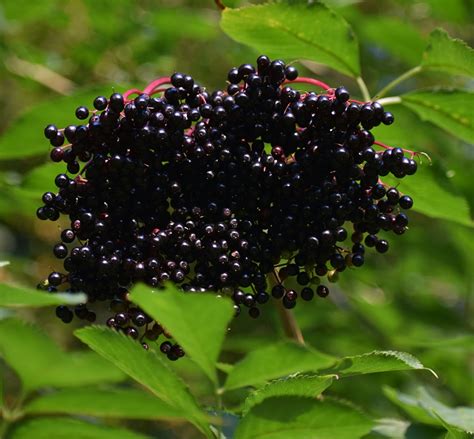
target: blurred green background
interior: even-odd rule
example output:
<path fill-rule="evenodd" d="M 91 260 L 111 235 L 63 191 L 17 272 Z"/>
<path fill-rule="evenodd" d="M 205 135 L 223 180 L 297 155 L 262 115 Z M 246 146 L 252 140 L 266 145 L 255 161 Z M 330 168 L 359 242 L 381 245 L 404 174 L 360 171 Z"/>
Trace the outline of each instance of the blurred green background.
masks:
<path fill-rule="evenodd" d="M 0 281 L 34 286 L 57 265 L 50 248 L 58 241 L 59 232 L 57 223 L 42 223 L 34 217 L 43 191 L 53 188 L 53 176 L 61 170 L 61 165 L 46 165 L 49 147 L 42 135 L 43 125 L 72 121 L 75 107 L 81 104 L 90 105 L 94 95 L 126 90 L 130 86 L 141 88 L 155 78 L 177 71 L 187 72 L 209 89 L 225 86 L 226 72 L 235 65 L 254 61 L 258 53 L 228 38 L 219 28 L 220 12 L 212 0 L 112 0 L 1 0 L 0 6 L 0 260 L 10 261 L 10 265 L 0 268 Z M 439 374 L 439 381 L 427 374 L 394 374 L 355 378 L 332 386 L 331 393 L 354 401 L 376 416 L 397 416 L 397 409 L 383 396 L 382 387 L 386 385 L 408 392 L 423 384 L 436 396 L 451 406 L 473 404 L 474 337 L 473 333 L 474 245 L 473 228 L 456 221 L 457 212 L 452 210 L 444 221 L 412 212 L 410 230 L 405 236 L 391 238 L 391 251 L 386 255 L 371 255 L 364 269 L 345 271 L 327 299 L 301 304 L 296 309 L 296 315 L 307 340 L 319 350 L 341 356 L 361 353 L 376 349 L 392 349 L 410 352 Z M 363 76 L 372 94 L 402 73 L 418 63 L 430 32 L 441 25 L 452 36 L 474 44 L 474 2 L 470 0 L 333 0 L 325 2 L 347 18 L 360 40 Z M 428 175 L 453 196 L 462 199 L 474 211 L 474 147 L 419 119 L 412 111 L 397 105 L 389 108 L 396 116 L 396 125 L 380 131 L 379 139 L 408 148 L 427 152 L 433 161 Z M 235 322 L 226 343 L 226 362 L 232 362 L 250 349 L 264 345 L 282 334 L 277 317 L 270 311 L 256 322 L 243 316 Z M 22 312 L 24 319 L 36 322 L 66 347 L 81 346 L 72 336 L 73 328 L 57 322 L 52 311 Z M 437 85 L 474 89 L 474 81 L 436 73 L 424 73 L 401 84 L 392 94 Z M 344 84 L 357 96 L 359 91 L 354 81 L 324 67 L 304 62 L 298 64 L 300 71 L 336 86 Z M 249 4 L 238 0 L 223 2 L 232 7 Z M 443 201 L 435 197 L 426 201 L 436 206 Z M 192 386 L 200 387 L 197 379 Z"/>

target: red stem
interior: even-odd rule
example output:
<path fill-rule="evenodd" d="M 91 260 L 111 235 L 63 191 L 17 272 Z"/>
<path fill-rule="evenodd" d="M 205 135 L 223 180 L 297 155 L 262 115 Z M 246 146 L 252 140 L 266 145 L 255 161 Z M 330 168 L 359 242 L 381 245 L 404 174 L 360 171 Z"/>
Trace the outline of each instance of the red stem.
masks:
<path fill-rule="evenodd" d="M 284 85 L 288 84 L 297 83 L 302 83 L 316 86 L 322 88 L 327 91 L 333 90 L 332 89 L 332 87 L 321 81 L 311 78 L 303 77 L 301 77 L 291 81 L 286 81 L 285 80 Z"/>
<path fill-rule="evenodd" d="M 124 93 L 123 94 L 124 99 L 126 100 L 128 99 L 130 95 L 134 94 L 138 94 L 138 95 L 142 94 L 142 91 L 138 89 L 132 89 L 128 90 Z"/>
<path fill-rule="evenodd" d="M 381 142 L 377 141 L 376 141 L 373 143 L 383 148 L 384 149 L 393 149 L 394 147 L 389 146 Z M 413 158 L 417 153 L 417 152 L 401 148 L 406 153 L 407 153 L 411 154 L 411 158 Z"/>
<path fill-rule="evenodd" d="M 150 95 L 152 92 L 153 94 L 154 89 L 164 84 L 169 84 L 171 80 L 170 77 L 164 77 L 156 79 L 149 84 L 147 86 L 142 93 Z"/>

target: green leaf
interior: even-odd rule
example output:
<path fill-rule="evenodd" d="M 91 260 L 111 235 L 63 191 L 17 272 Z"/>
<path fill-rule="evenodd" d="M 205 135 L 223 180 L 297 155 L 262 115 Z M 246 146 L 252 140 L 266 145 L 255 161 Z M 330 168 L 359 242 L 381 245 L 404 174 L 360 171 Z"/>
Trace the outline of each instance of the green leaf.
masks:
<path fill-rule="evenodd" d="M 466 407 L 460 407 L 452 408 L 447 406 L 434 398 L 423 388 L 419 388 L 417 391 L 417 396 L 419 403 L 428 413 L 437 418 L 442 420 L 441 424 L 443 425 L 448 424 L 471 434 L 474 434 L 474 408 Z"/>
<path fill-rule="evenodd" d="M 47 380 L 47 384 L 57 387 L 76 387 L 113 382 L 119 382 L 124 380 L 125 376 L 118 368 L 111 366 L 108 362 L 98 355 L 89 351 L 80 351 L 76 352 L 61 352 L 61 358 L 56 365 L 51 365 L 50 370 L 43 372 L 44 376 L 43 379 Z"/>
<path fill-rule="evenodd" d="M 243 417 L 236 430 L 235 439 L 255 439 L 259 438 L 274 439 L 348 439 L 359 438 L 370 431 L 373 422 L 364 415 L 348 405 L 330 400 L 319 401 L 314 399 L 294 396 L 274 397 L 265 400 L 260 404 L 253 407 L 247 415 Z"/>
<path fill-rule="evenodd" d="M 37 290 L 0 283 L 0 307 L 16 308 L 25 307 L 40 307 L 64 304 L 74 305 L 75 304 L 84 303 L 88 298 L 83 294 L 53 293 L 55 294 L 43 292 Z"/>
<path fill-rule="evenodd" d="M 65 387 L 80 386 L 106 382 L 116 382 L 124 379 L 124 375 L 118 370 L 97 355 L 90 352 L 75 352 L 65 353 L 48 337 L 42 331 L 35 327 L 19 320 L 10 318 L 0 321 L 0 354 L 18 375 L 26 392 L 39 388 L 48 386 Z"/>
<path fill-rule="evenodd" d="M 474 135 L 474 113 L 472 109 L 474 105 L 474 92 L 459 90 L 454 90 L 433 89 L 431 90 L 417 91 L 402 95 L 402 104 L 411 109 L 420 116 L 421 119 L 428 121 L 442 128 L 453 135 L 469 143 L 473 141 Z"/>
<path fill-rule="evenodd" d="M 206 417 L 182 381 L 159 356 L 154 350 L 145 351 L 138 342 L 127 337 L 125 335 L 103 327 L 92 326 L 76 331 L 77 337 L 95 351 L 114 364 L 128 375 L 148 389 L 163 401 L 174 408 L 182 411 L 183 416 L 194 424 L 202 431 L 208 433 L 208 428 L 205 421 Z"/>
<path fill-rule="evenodd" d="M 74 112 L 76 107 L 80 105 L 91 106 L 94 99 L 98 94 L 109 94 L 113 93 L 114 87 L 105 85 L 101 87 L 96 87 L 92 89 L 79 91 L 71 96 L 48 99 L 47 101 L 36 105 L 25 112 L 13 122 L 11 126 L 4 132 L 0 138 L 0 160 L 8 160 L 38 156 L 46 156 L 51 148 L 48 141 L 44 138 L 43 131 L 45 126 L 50 123 L 56 124 L 60 128 L 75 122 Z M 121 91 L 123 87 L 116 87 L 116 89 Z"/>
<path fill-rule="evenodd" d="M 435 425 L 439 425 L 439 422 L 419 404 L 416 398 L 406 394 L 399 392 L 395 389 L 385 386 L 383 387 L 383 392 L 388 399 L 393 403 L 399 407 L 413 420 L 424 424 Z"/>
<path fill-rule="evenodd" d="M 108 389 L 85 388 L 81 389 L 68 389 L 42 395 L 31 401 L 24 409 L 25 413 L 34 415 L 55 414 L 65 414 L 113 418 L 136 419 L 182 419 L 183 415 L 179 410 L 158 399 L 153 395 L 137 389 Z"/>
<path fill-rule="evenodd" d="M 410 426 L 410 422 L 396 419 L 387 419 L 383 418 L 377 420 L 375 425 L 372 430 L 372 433 L 376 433 L 381 436 L 395 439 L 406 438 L 405 434 Z"/>
<path fill-rule="evenodd" d="M 251 352 L 245 357 L 241 361 L 237 362 L 229 373 L 225 386 L 225 390 L 235 389 L 240 387 L 261 385 L 267 381 L 294 373 L 299 373 L 319 370 L 328 367 L 335 363 L 335 358 L 317 351 L 307 346 L 303 346 L 289 341 L 285 341 Z"/>
<path fill-rule="evenodd" d="M 301 0 L 293 1 L 274 2 L 235 9 L 226 8 L 222 14 L 221 27 L 229 36 L 239 42 L 250 46 L 260 52 L 274 58 L 285 58 L 286 60 L 303 59 L 311 60 L 328 66 L 340 72 L 353 77 L 360 77 L 359 51 L 357 39 L 351 28 L 343 18 L 319 2 L 309 2 Z"/>
<path fill-rule="evenodd" d="M 474 409 L 467 407 L 463 407 L 451 408 L 433 398 L 425 389 L 421 387 L 416 390 L 414 397 L 397 391 L 389 387 L 385 387 L 383 390 L 388 399 L 405 411 L 411 418 L 417 421 L 433 425 L 438 425 L 443 426 L 447 424 L 469 433 L 474 433 Z"/>
<path fill-rule="evenodd" d="M 459 428 L 453 426 L 447 423 L 435 412 L 432 413 L 436 416 L 447 431 L 446 435 L 445 435 L 444 439 L 472 439 L 473 435 L 466 432 Z"/>
<path fill-rule="evenodd" d="M 153 292 L 149 287 L 138 285 L 132 290 L 131 297 L 133 302 L 137 304 L 165 327 L 168 332 L 175 338 L 185 351 L 202 369 L 213 382 L 217 384 L 216 364 L 221 347 L 228 325 L 234 314 L 232 304 L 226 299 L 218 298 L 213 294 L 199 294 L 185 293 L 168 284 L 166 291 Z"/>
<path fill-rule="evenodd" d="M 384 183 L 396 186 L 402 193 L 410 195 L 414 201 L 413 210 L 419 212 L 432 218 L 437 218 L 451 221 L 468 226 L 474 226 L 474 223 L 471 217 L 469 204 L 465 198 L 457 193 L 451 186 L 450 180 L 443 176 L 438 176 L 429 168 L 425 166 L 421 166 L 415 175 L 404 178 L 399 180 L 392 176 L 383 177 Z"/>
<path fill-rule="evenodd" d="M 93 424 L 75 419 L 67 418 L 55 417 L 53 418 L 42 418 L 32 419 L 21 423 L 13 431 L 9 437 L 12 439 L 63 439 L 67 438 L 82 439 L 144 439 L 149 437 L 147 436 L 121 428 L 104 426 L 100 424 Z"/>
<path fill-rule="evenodd" d="M 319 395 L 333 383 L 334 376 L 321 376 L 297 375 L 283 378 L 273 381 L 254 391 L 247 397 L 244 403 L 243 411 L 244 415 L 256 405 L 271 397 L 285 396 L 315 397 Z"/>
<path fill-rule="evenodd" d="M 410 423 L 411 422 L 394 419 L 378 419 L 369 436 L 364 437 L 364 439 L 379 439 L 383 438 L 398 439 L 414 439 L 418 438 L 429 439 L 442 439 L 440 429 L 422 424 Z"/>
<path fill-rule="evenodd" d="M 436 375 L 432 370 L 427 368 L 417 359 L 408 353 L 393 351 L 375 351 L 365 354 L 345 357 L 338 361 L 335 366 L 324 371 L 328 373 L 333 373 L 342 376 L 348 376 L 396 371 L 413 370 L 427 370 Z"/>
<path fill-rule="evenodd" d="M 421 65 L 426 69 L 442 71 L 446 73 L 464 75 L 470 77 L 474 77 L 474 50 L 463 41 L 459 39 L 455 39 L 450 37 L 447 32 L 442 29 L 436 29 L 430 35 L 428 45 L 423 55 L 423 59 Z"/>

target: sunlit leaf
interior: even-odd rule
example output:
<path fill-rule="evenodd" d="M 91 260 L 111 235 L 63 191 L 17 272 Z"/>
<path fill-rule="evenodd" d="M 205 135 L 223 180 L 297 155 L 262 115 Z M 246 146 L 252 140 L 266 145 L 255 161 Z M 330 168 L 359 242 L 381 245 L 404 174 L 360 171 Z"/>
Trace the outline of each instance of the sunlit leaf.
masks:
<path fill-rule="evenodd" d="M 272 439 L 349 439 L 359 438 L 370 431 L 373 424 L 367 416 L 350 406 L 330 400 L 319 401 L 315 399 L 293 396 L 275 397 L 266 399 L 260 404 L 255 406 L 242 418 L 235 435 L 235 439 L 255 439 L 259 438 Z"/>
<path fill-rule="evenodd" d="M 49 293 L 27 288 L 14 286 L 6 284 L 0 283 L 0 307 L 16 308 L 25 307 L 42 307 L 55 305 L 68 304 L 72 305 L 75 304 L 84 303 L 87 298 L 85 294 L 79 293 L 72 294 L 64 293 Z"/>
<path fill-rule="evenodd" d="M 259 404 L 266 399 L 274 397 L 292 396 L 309 397 L 315 397 L 319 395 L 333 383 L 334 376 L 296 375 L 286 377 L 273 381 L 254 391 L 249 395 L 245 401 L 243 409 L 244 414 L 251 410 L 255 405 Z"/>
<path fill-rule="evenodd" d="M 455 136 L 460 138 L 468 142 L 472 142 L 474 137 L 474 113 L 472 109 L 474 105 L 474 92 L 462 90 L 452 90 L 434 89 L 430 90 L 416 91 L 402 95 L 402 103 L 419 115 L 422 120 L 428 121 L 442 128 Z"/>
<path fill-rule="evenodd" d="M 226 8 L 222 14 L 221 28 L 230 36 L 237 41 L 246 44 L 271 57 L 282 58 L 286 60 L 303 59 L 311 60 L 331 67 L 350 76 L 356 77 L 360 76 L 359 53 L 357 39 L 350 27 L 344 19 L 321 3 L 300 0 L 294 1 L 288 0 L 279 2 L 274 2 L 235 9 Z"/>
<path fill-rule="evenodd" d="M 456 74 L 474 77 L 474 50 L 461 40 L 452 38 L 443 29 L 436 29 L 430 35 L 428 45 L 423 55 L 422 66 L 427 69 L 442 71 L 447 73 Z"/>
<path fill-rule="evenodd" d="M 216 363 L 228 324 L 234 314 L 232 304 L 228 301 L 217 297 L 213 294 L 187 294 L 177 290 L 173 285 L 167 285 L 167 291 L 158 291 L 154 292 L 148 287 L 140 285 L 134 288 L 131 296 L 133 301 L 164 326 L 190 356 L 202 369 L 212 381 L 216 382 Z"/>
<path fill-rule="evenodd" d="M 163 401 L 174 408 L 182 411 L 184 417 L 192 422 L 203 431 L 208 432 L 208 428 L 205 421 L 206 417 L 180 378 L 166 365 L 164 360 L 153 350 L 147 351 L 136 341 L 122 334 L 106 328 L 93 326 L 81 329 L 76 332 L 77 337 L 98 353 L 111 362 L 128 375 L 147 388 Z"/>
<path fill-rule="evenodd" d="M 299 373 L 319 370 L 328 367 L 334 363 L 335 359 L 330 356 L 317 351 L 307 346 L 302 346 L 293 342 L 281 342 L 249 353 L 249 354 L 240 361 L 236 363 L 229 373 L 225 386 L 227 390 L 248 386 L 253 386 L 265 383 L 267 381 L 294 373 Z"/>
<path fill-rule="evenodd" d="M 325 372 L 337 374 L 341 376 L 350 376 L 364 374 L 369 374 L 385 372 L 409 370 L 428 370 L 434 374 L 434 372 L 427 368 L 415 357 L 405 352 L 389 351 L 375 351 L 365 354 L 347 357 L 339 360 L 335 366 L 325 371 Z"/>
<path fill-rule="evenodd" d="M 468 226 L 474 226 L 474 222 L 471 218 L 470 208 L 467 200 L 453 189 L 449 180 L 443 176 L 436 176 L 432 170 L 427 166 L 420 166 L 416 174 L 399 180 L 391 176 L 383 177 L 383 181 L 387 184 L 395 185 L 400 192 L 411 196 L 414 201 L 413 209 L 430 217 L 444 219 Z"/>

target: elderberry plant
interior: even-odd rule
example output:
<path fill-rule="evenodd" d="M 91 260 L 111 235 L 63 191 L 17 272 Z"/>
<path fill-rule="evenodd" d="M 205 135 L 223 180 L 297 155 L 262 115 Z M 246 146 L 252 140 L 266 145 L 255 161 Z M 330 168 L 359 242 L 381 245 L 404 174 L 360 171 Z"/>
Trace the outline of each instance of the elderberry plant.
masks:
<path fill-rule="evenodd" d="M 151 9 L 146 1 L 95 2 L 75 0 L 47 19 L 41 3 L 3 2 L 0 7 L 3 63 L 9 76 L 0 76 L 5 107 L 0 124 L 0 186 L 0 388 L 0 437 L 7 439 L 121 438 L 298 439 L 467 438 L 474 430 L 470 386 L 469 292 L 472 261 L 472 197 L 470 144 L 474 135 L 473 104 L 474 50 L 440 28 L 426 33 L 436 22 L 472 41 L 467 25 L 473 19 L 465 1 L 451 0 L 448 7 L 435 0 L 362 2 L 325 0 L 337 10 L 312 0 L 275 0 L 267 3 L 236 0 L 214 1 L 223 12 L 210 14 L 208 2 L 162 2 Z M 140 83 L 155 71 L 167 75 L 140 89 L 119 82 Z M 42 130 L 52 146 L 50 163 L 39 165 L 48 147 L 38 139 Z M 420 155 L 413 149 L 429 151 L 434 166 L 421 166 Z M 65 330 L 52 312 L 35 309 L 52 306 L 69 328 Z M 43 277 L 39 291 L 14 284 L 32 285 Z M 400 240 L 408 227 L 407 212 L 415 230 Z M 18 109 L 32 107 L 10 124 Z M 41 251 L 45 240 L 56 258 Z M 262 54 L 254 65 L 240 63 Z M 67 113 L 76 106 L 76 123 Z M 35 211 L 44 222 L 30 220 Z"/>
<path fill-rule="evenodd" d="M 55 221 L 67 215 L 71 227 L 62 230 L 53 251 L 64 267 L 51 273 L 43 284 L 49 291 L 86 292 L 89 301 L 73 309 L 60 305 L 55 312 L 62 321 L 69 324 L 74 317 L 95 322 L 94 302 L 107 302 L 112 313 L 106 324 L 142 341 L 143 347 L 148 348 L 147 340 L 156 340 L 165 329 L 129 300 L 129 288 L 139 281 L 159 289 L 167 280 L 179 285 L 184 292 L 195 293 L 210 291 L 233 298 L 236 316 L 244 309 L 254 319 L 271 297 L 290 310 L 301 300 L 310 301 L 316 295 L 324 299 L 329 293 L 327 282 L 334 282 L 342 271 L 364 265 L 365 248 L 373 248 L 380 253 L 388 252 L 389 242 L 377 235 L 382 231 L 403 235 L 409 223 L 405 211 L 413 206 L 411 197 L 384 183 L 382 178 L 390 173 L 399 179 L 416 172 L 415 152 L 377 142 L 370 130 L 380 124 L 391 125 L 395 117 L 378 102 L 355 101 L 344 86 L 333 88 L 318 80 L 298 76 L 295 66 L 260 55 L 255 66 L 246 63 L 228 71 L 226 89 L 210 92 L 196 83 L 191 76 L 180 73 L 151 82 L 143 91 L 134 89 L 95 98 L 92 109 L 80 105 L 74 113 L 81 123 L 60 128 L 49 124 L 43 132 L 52 146 L 51 161 L 65 163 L 69 174 L 59 173 L 55 179 L 56 192 L 46 192 L 37 213 L 38 219 Z M 180 346 L 164 340 L 160 349 L 173 361 L 185 354 Z M 306 84 L 322 88 L 321 93 L 303 90 Z"/>

